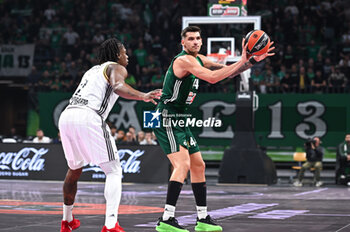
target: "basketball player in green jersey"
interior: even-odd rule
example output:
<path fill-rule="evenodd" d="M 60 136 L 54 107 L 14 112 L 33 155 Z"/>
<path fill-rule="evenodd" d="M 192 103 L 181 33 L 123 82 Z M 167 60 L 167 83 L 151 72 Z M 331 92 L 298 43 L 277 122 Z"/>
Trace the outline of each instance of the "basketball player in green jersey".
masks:
<path fill-rule="evenodd" d="M 218 82 L 230 76 L 235 76 L 248 69 L 258 62 L 275 53 L 270 53 L 274 48 L 270 48 L 267 53 L 259 56 L 253 56 L 247 59 L 246 48 L 242 40 L 242 55 L 240 61 L 228 66 L 215 63 L 209 60 L 206 56 L 198 54 L 201 48 L 202 42 L 200 32 L 200 28 L 195 26 L 189 26 L 184 29 L 181 34 L 182 38 L 182 43 L 184 50 L 173 59 L 167 71 L 163 85 L 163 90 L 160 102 L 157 107 L 157 111 L 162 114 L 162 118 L 161 127 L 154 130 L 160 145 L 169 159 L 174 169 L 169 181 L 165 208 L 163 216 L 159 218 L 156 228 L 158 232 L 186 232 L 187 230 L 180 226 L 175 218 L 175 207 L 184 181 L 190 169 L 192 187 L 196 203 L 197 211 L 198 216 L 195 231 L 222 231 L 222 227 L 214 223 L 210 216 L 207 213 L 205 168 L 205 164 L 203 160 L 196 141 L 189 128 L 185 126 L 181 127 L 178 123 L 175 126 L 173 122 L 183 119 L 186 123 L 186 115 L 180 115 L 185 113 L 188 105 L 192 103 L 195 97 L 199 86 L 199 82 L 198 78 L 213 84 Z"/>

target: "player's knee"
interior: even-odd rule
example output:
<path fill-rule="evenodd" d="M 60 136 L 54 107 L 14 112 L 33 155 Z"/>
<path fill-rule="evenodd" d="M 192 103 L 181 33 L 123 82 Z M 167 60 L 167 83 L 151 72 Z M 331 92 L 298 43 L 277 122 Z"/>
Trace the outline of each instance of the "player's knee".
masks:
<path fill-rule="evenodd" d="M 184 162 L 184 167 L 188 172 L 190 169 L 191 165 L 190 160 L 186 160 L 188 161 Z"/>
<path fill-rule="evenodd" d="M 205 172 L 205 166 L 206 168 L 205 163 L 206 162 L 202 161 L 200 162 L 195 163 L 197 164 L 191 165 L 191 172 L 195 172 L 199 173 L 201 172 Z"/>
<path fill-rule="evenodd" d="M 103 163 L 99 165 L 106 175 L 107 175 L 112 173 L 118 175 L 122 175 L 122 169 L 120 164 L 119 161 L 114 160 L 109 162 Z"/>
<path fill-rule="evenodd" d="M 190 162 L 188 161 L 189 162 L 185 161 L 181 161 L 183 162 L 178 163 L 174 168 L 182 172 L 183 173 L 187 173 L 190 169 Z"/>

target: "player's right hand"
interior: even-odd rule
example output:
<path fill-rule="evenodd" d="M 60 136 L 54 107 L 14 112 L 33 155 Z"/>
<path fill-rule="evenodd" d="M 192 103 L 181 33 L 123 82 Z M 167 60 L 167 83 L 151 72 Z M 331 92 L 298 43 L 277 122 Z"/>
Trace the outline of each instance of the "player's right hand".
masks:
<path fill-rule="evenodd" d="M 271 53 L 271 51 L 272 51 L 276 48 L 274 47 L 270 47 L 272 46 L 274 42 L 272 41 L 270 44 L 270 46 L 267 52 L 263 54 L 258 56 L 254 55 L 253 58 L 257 61 L 255 62 L 259 62 L 261 61 L 267 57 L 275 55 L 275 53 Z"/>
<path fill-rule="evenodd" d="M 151 91 L 147 93 L 145 93 L 143 100 L 143 101 L 147 102 L 151 102 L 156 105 L 157 105 L 157 102 L 153 99 L 160 99 L 160 98 L 162 94 L 162 89 L 158 89 Z"/>

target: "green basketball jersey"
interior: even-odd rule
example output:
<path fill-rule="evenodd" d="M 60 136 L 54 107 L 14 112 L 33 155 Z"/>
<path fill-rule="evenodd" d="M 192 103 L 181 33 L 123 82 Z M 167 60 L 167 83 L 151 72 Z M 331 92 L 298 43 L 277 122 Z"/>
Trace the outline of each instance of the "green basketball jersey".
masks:
<path fill-rule="evenodd" d="M 175 76 L 173 68 L 173 64 L 176 58 L 188 54 L 184 51 L 183 51 L 176 56 L 175 56 L 170 65 L 168 69 L 163 83 L 163 87 L 161 99 L 161 103 L 174 109 L 180 112 L 184 112 L 187 109 L 188 105 L 192 103 L 197 93 L 199 86 L 199 79 L 192 74 L 190 74 L 182 78 L 181 79 Z M 197 59 L 201 66 L 203 66 L 203 63 L 197 55 Z"/>

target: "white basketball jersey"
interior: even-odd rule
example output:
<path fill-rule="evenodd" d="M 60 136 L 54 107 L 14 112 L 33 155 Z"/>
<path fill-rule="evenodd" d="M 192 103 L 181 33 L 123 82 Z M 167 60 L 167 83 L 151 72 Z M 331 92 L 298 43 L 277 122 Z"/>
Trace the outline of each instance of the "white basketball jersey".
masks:
<path fill-rule="evenodd" d="M 114 92 L 112 87 L 109 82 L 106 72 L 108 65 L 116 62 L 106 62 L 102 64 L 94 66 L 90 69 L 84 74 L 80 83 L 70 100 L 67 108 L 74 107 L 87 107 L 92 109 L 105 120 L 115 103 L 119 96 Z"/>

